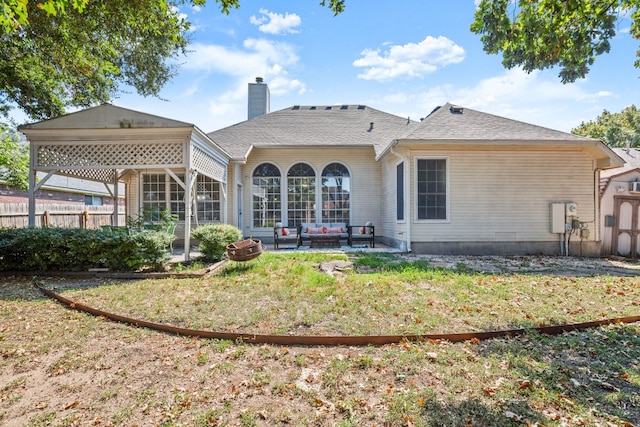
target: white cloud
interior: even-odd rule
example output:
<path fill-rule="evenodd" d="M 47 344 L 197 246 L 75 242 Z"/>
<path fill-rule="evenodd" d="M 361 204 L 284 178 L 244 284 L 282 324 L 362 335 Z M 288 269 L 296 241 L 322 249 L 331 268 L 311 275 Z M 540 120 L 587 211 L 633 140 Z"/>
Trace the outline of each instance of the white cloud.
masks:
<path fill-rule="evenodd" d="M 437 37 L 427 36 L 424 40 L 418 43 L 410 43 L 403 45 L 392 45 L 383 52 L 379 49 L 366 49 L 361 53 L 362 57 L 353 62 L 353 66 L 365 68 L 364 72 L 358 75 L 360 79 L 383 81 L 399 77 L 412 78 L 421 77 L 447 65 L 463 62 L 466 53 L 463 48 L 444 36 Z"/>
<path fill-rule="evenodd" d="M 234 76 L 259 75 L 277 65 L 283 70 L 287 67 L 297 63 L 299 58 L 294 47 L 286 43 L 275 42 L 262 39 L 248 39 L 244 41 L 242 49 L 210 44 L 191 44 L 191 52 L 182 68 L 190 70 L 221 73 Z"/>
<path fill-rule="evenodd" d="M 299 27 L 301 24 L 301 19 L 299 15 L 287 13 L 283 14 L 275 13 L 263 8 L 258 11 L 264 16 L 257 17 L 253 14 L 250 18 L 250 23 L 257 26 L 260 31 L 264 33 L 278 35 L 283 35 L 289 33 L 294 34 L 300 32 L 294 27 Z"/>
<path fill-rule="evenodd" d="M 288 75 L 288 70 L 300 61 L 295 47 L 289 44 L 262 39 L 246 39 L 240 47 L 229 47 L 220 45 L 196 43 L 190 46 L 191 51 L 181 68 L 198 76 L 193 78 L 194 82 L 180 94 L 186 96 L 192 95 L 193 103 L 202 100 L 203 92 L 207 94 L 207 107 L 198 113 L 198 124 L 208 131 L 246 120 L 247 96 L 247 85 L 255 80 L 256 75 L 263 77 L 268 84 L 272 96 L 281 96 L 291 93 L 303 94 L 307 91 L 305 83 Z M 221 91 L 216 89 L 221 87 L 217 81 L 225 81 Z"/>
<path fill-rule="evenodd" d="M 511 69 L 500 75 L 479 81 L 472 86 L 464 86 L 448 84 L 431 87 L 422 93 L 410 94 L 394 93 L 393 96 L 384 98 L 383 102 L 387 103 L 387 110 L 403 111 L 396 113 L 402 116 L 409 115 L 416 120 L 427 115 L 436 107 L 447 102 L 508 118 L 568 132 L 583 121 L 592 120 L 604 110 L 604 102 L 610 101 L 614 95 L 607 91 L 588 92 L 584 90 L 584 84 L 576 83 L 570 85 L 562 84 L 552 72 L 533 72 L 529 74 L 519 69 Z M 584 117 L 585 106 L 592 106 L 589 110 L 594 112 L 593 117 Z"/>

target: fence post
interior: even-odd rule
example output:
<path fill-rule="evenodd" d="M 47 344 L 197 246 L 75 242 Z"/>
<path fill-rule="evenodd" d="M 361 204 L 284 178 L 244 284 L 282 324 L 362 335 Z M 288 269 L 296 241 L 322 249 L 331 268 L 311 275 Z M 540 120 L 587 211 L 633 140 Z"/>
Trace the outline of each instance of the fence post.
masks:
<path fill-rule="evenodd" d="M 46 209 L 43 213 L 42 224 L 43 227 L 48 227 L 50 222 L 49 213 Z"/>
<path fill-rule="evenodd" d="M 90 215 L 88 209 L 85 208 L 84 212 L 82 213 L 81 220 L 81 228 L 86 229 L 88 228 L 89 218 Z"/>

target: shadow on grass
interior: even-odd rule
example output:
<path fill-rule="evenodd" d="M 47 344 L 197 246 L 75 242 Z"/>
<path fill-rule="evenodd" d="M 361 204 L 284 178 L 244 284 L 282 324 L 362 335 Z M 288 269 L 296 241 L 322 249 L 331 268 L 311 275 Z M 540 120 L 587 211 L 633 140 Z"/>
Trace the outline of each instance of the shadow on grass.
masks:
<path fill-rule="evenodd" d="M 503 411 L 487 405 L 478 399 L 468 399 L 457 401 L 449 400 L 443 402 L 434 396 L 427 398 L 423 408 L 424 420 L 429 427 L 447 427 L 470 426 L 478 427 L 513 426 L 522 426 L 525 417 L 515 414 L 527 412 L 526 419 L 533 425 L 547 421 L 541 416 L 532 411 L 523 403 L 511 403 L 509 408 Z"/>
<path fill-rule="evenodd" d="M 513 260 L 516 264 L 520 261 L 520 268 L 500 266 L 487 262 L 488 271 L 480 271 L 471 267 L 465 261 L 459 261 L 455 265 L 441 266 L 431 265 L 429 260 L 423 259 L 407 259 L 405 255 L 400 255 L 388 253 L 372 253 L 359 252 L 349 255 L 359 273 L 374 273 L 378 272 L 401 273 L 409 271 L 436 274 L 452 275 L 456 274 L 481 275 L 504 276 L 515 275 L 578 277 L 586 277 L 591 276 L 634 277 L 640 274 L 640 270 L 613 266 L 615 265 L 597 267 L 587 266 L 558 266 L 554 268 L 547 266 L 542 269 L 536 269 L 531 267 L 527 260 L 534 257 L 521 256 L 505 257 Z M 478 257 L 469 257 L 470 260 Z"/>
<path fill-rule="evenodd" d="M 534 412 L 530 405 L 505 409 L 530 422 L 550 422 L 549 413 L 562 417 L 563 408 L 570 408 L 571 413 L 595 413 L 602 419 L 623 425 L 640 425 L 640 327 L 636 325 L 619 325 L 589 330 L 572 332 L 557 336 L 548 336 L 533 334 L 517 339 L 504 339 L 488 340 L 477 347 L 478 356 L 508 363 L 508 370 L 524 380 L 511 391 L 523 399 L 530 401 L 544 402 L 543 407 Z M 462 414 L 467 413 L 467 408 L 456 408 Z M 540 414 L 546 410 L 548 415 L 541 419 Z"/>

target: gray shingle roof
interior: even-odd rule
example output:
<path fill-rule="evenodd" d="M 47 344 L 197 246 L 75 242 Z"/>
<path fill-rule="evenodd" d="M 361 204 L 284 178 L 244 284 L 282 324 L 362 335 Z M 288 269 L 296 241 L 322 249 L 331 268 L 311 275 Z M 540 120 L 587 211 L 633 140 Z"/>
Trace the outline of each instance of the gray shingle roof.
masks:
<path fill-rule="evenodd" d="M 460 107 L 448 103 L 435 110 L 421 122 L 420 126 L 404 139 L 431 140 L 472 140 L 495 141 L 592 141 L 595 140 L 522 122 L 466 108 Z"/>
<path fill-rule="evenodd" d="M 58 117 L 20 126 L 21 129 L 65 129 L 124 128 L 128 127 L 141 128 L 176 127 L 195 127 L 192 124 L 163 117 L 112 105 L 113 104 L 105 103 L 98 106 L 92 107 Z"/>
<path fill-rule="evenodd" d="M 367 146 L 373 147 L 377 156 L 396 138 L 406 135 L 417 127 L 420 123 L 361 105 L 336 105 L 332 106 L 294 106 L 273 112 L 209 133 L 208 136 L 230 153 L 234 159 L 244 159 L 253 147 L 270 147 L 339 146 L 344 147 Z"/>
<path fill-rule="evenodd" d="M 640 169 L 640 149 L 634 147 L 629 149 L 623 148 L 613 148 L 612 150 L 625 161 L 624 165 L 617 168 L 610 169 L 601 172 L 601 178 L 607 178 L 625 173 L 633 170 Z"/>

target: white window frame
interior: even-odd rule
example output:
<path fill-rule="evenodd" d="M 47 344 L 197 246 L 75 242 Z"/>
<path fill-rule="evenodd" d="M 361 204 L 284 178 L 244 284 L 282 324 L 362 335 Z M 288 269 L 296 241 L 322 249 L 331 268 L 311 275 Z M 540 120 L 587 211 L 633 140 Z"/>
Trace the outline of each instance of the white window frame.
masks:
<path fill-rule="evenodd" d="M 269 160 L 264 160 L 255 164 L 251 170 L 250 179 L 250 209 L 251 213 L 250 224 L 250 230 L 255 231 L 267 230 L 279 223 L 286 224 L 286 212 L 287 212 L 285 204 L 287 199 L 286 200 L 287 189 L 286 191 L 287 177 L 285 172 L 284 174 L 281 166 L 274 162 Z M 273 226 L 267 225 L 266 227 L 256 226 L 255 223 L 254 194 L 254 173 L 258 167 L 266 163 L 268 163 L 274 166 L 279 171 L 280 187 L 280 191 L 279 195 L 280 199 L 280 220 L 275 220 Z M 273 178 L 272 176 L 267 178 Z"/>
<path fill-rule="evenodd" d="M 395 220 L 397 224 L 405 224 L 409 215 L 410 215 L 408 207 L 408 197 L 409 193 L 407 189 L 409 185 L 408 172 L 409 166 L 407 161 L 403 160 L 400 160 L 393 166 L 394 186 L 396 194 L 398 186 L 397 175 L 397 170 L 399 165 L 403 163 L 403 219 L 398 219 L 397 213 L 397 193 L 394 206 L 395 206 L 394 212 Z"/>
<path fill-rule="evenodd" d="M 413 177 L 414 213 L 414 221 L 417 223 L 433 223 L 437 224 L 450 223 L 451 217 L 451 200 L 450 157 L 448 156 L 416 156 L 413 163 L 414 169 Z M 445 160 L 446 164 L 446 214 L 446 218 L 442 219 L 418 219 L 419 212 L 418 199 L 418 162 L 421 160 Z"/>
<path fill-rule="evenodd" d="M 283 199 L 287 202 L 283 207 L 282 219 L 283 218 L 282 223 L 292 227 L 289 223 L 289 209 L 288 205 L 289 201 L 289 172 L 293 166 L 300 164 L 304 164 L 308 166 L 313 170 L 314 174 L 313 178 L 314 182 L 314 191 L 315 197 L 313 201 L 314 209 L 314 220 L 308 222 L 318 222 L 317 220 L 319 212 L 318 207 L 319 206 L 318 199 L 322 197 L 318 195 L 319 188 L 321 192 L 321 186 L 319 183 L 318 170 L 311 164 L 304 161 L 297 161 L 299 162 L 294 162 L 287 168 L 286 181 L 286 185 L 282 186 L 284 194 Z M 293 177 L 296 178 L 312 178 L 310 177 Z"/>
<path fill-rule="evenodd" d="M 323 165 L 319 170 L 319 178 L 317 182 L 318 187 L 317 194 L 319 201 L 317 205 L 318 207 L 317 218 L 319 218 L 319 222 L 325 222 L 323 215 L 323 180 L 324 176 L 323 173 L 326 167 L 334 163 L 343 166 L 349 174 L 349 211 L 347 221 L 336 221 L 339 222 L 345 222 L 347 225 L 352 224 L 353 208 L 353 189 L 354 185 L 353 178 L 353 173 L 348 164 L 338 160 L 332 160 Z"/>

